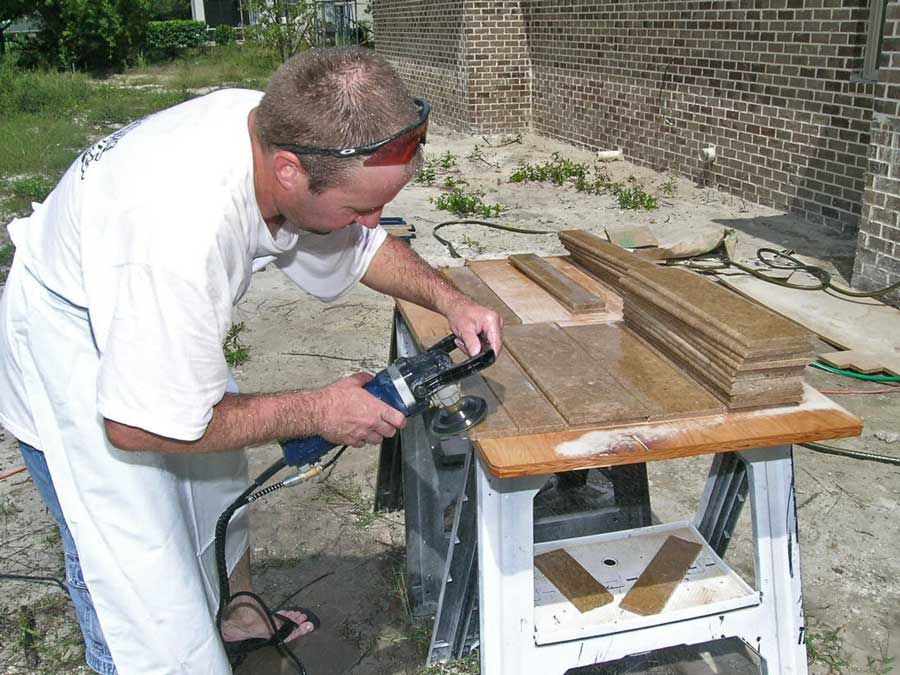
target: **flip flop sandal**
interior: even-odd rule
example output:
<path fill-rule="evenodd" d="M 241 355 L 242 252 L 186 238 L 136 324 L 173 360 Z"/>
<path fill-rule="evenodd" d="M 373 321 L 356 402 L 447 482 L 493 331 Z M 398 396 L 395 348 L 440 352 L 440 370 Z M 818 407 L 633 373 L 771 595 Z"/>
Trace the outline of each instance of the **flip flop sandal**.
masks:
<path fill-rule="evenodd" d="M 249 653 L 270 646 L 284 645 L 285 641 L 300 624 L 279 612 L 284 611 L 290 611 L 299 612 L 306 615 L 306 621 L 313 624 L 315 629 L 319 628 L 321 621 L 315 613 L 305 607 L 283 607 L 271 613 L 259 597 L 254 594 L 247 592 L 236 593 L 232 598 L 243 596 L 251 597 L 266 611 L 269 624 L 272 634 L 268 637 L 255 637 L 223 642 L 226 654 L 232 667 L 239 665 Z M 281 625 L 276 628 L 273 616 L 280 618 Z"/>

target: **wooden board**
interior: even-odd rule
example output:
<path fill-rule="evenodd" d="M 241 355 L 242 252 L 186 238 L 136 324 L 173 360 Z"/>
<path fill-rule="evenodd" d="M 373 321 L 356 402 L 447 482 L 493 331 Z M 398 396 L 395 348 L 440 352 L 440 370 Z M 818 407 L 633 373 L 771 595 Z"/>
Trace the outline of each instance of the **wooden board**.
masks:
<path fill-rule="evenodd" d="M 546 322 L 568 322 L 572 321 L 595 322 L 615 320 L 607 311 L 601 311 L 582 314 L 576 317 L 547 292 L 532 282 L 523 274 L 514 268 L 508 260 L 486 260 L 484 261 L 472 261 L 469 266 L 498 296 L 519 318 L 523 324 L 530 324 Z"/>
<path fill-rule="evenodd" d="M 831 344 L 868 356 L 867 369 L 875 368 L 874 359 L 881 370 L 900 377 L 900 311 L 873 299 L 844 299 L 822 292 L 815 292 L 787 289 L 747 276 L 731 276 L 720 280 L 726 285 L 744 295 L 765 305 L 774 311 L 806 327 Z"/>
<path fill-rule="evenodd" d="M 492 475 L 503 478 L 547 474 L 578 469 L 616 466 L 712 453 L 751 449 L 856 436 L 862 431 L 862 421 L 808 385 L 804 385 L 804 400 L 798 405 L 750 411 L 740 411 L 676 421 L 645 424 L 597 424 L 591 428 L 475 441 L 480 455 Z"/>
<path fill-rule="evenodd" d="M 504 340 L 507 348 L 538 387 L 571 426 L 609 422 L 624 422 L 648 419 L 649 413 L 647 407 L 621 387 L 612 376 L 599 365 L 597 359 L 554 324 L 545 323 L 507 327 L 504 331 Z"/>
<path fill-rule="evenodd" d="M 602 366 L 622 387 L 646 406 L 651 420 L 677 419 L 725 411 L 723 404 L 702 386 L 680 371 L 630 333 L 620 324 L 569 327 L 564 329 L 565 333 L 593 355 L 597 364 Z"/>
<path fill-rule="evenodd" d="M 701 544 L 685 540 L 678 537 L 669 536 L 655 556 L 620 602 L 620 608 L 644 616 L 660 613 L 677 587 L 682 581 L 703 548 Z"/>
<path fill-rule="evenodd" d="M 605 302 L 605 313 L 601 315 L 589 315 L 584 319 L 574 317 L 569 320 L 557 321 L 558 325 L 562 326 L 575 325 L 584 325 L 590 323 L 596 323 L 602 320 L 608 322 L 620 321 L 622 317 L 623 303 L 622 297 L 609 286 L 602 282 L 578 265 L 571 256 L 555 256 L 544 259 L 551 265 L 590 292 L 603 298 Z"/>
<path fill-rule="evenodd" d="M 537 555 L 534 559 L 535 566 L 579 611 L 583 613 L 611 603 L 613 599 L 613 595 L 564 549 L 558 549 Z"/>
<path fill-rule="evenodd" d="M 508 257 L 513 266 L 554 297 L 571 313 L 576 315 L 592 311 L 605 310 L 605 301 L 602 297 L 595 295 L 584 288 L 543 259 L 533 254 L 521 254 Z"/>
<path fill-rule="evenodd" d="M 498 312 L 506 325 L 511 325 L 521 323 L 517 315 L 468 267 L 458 267 L 442 269 L 443 274 L 461 291 L 480 304 L 491 308 Z"/>

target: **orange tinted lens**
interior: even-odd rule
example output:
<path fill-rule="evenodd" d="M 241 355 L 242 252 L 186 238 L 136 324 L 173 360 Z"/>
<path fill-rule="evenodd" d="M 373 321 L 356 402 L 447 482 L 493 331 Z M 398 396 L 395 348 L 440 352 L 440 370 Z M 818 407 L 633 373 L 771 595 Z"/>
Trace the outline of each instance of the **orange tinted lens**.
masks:
<path fill-rule="evenodd" d="M 412 159 L 427 130 L 427 122 L 422 125 L 389 142 L 380 148 L 362 163 L 366 166 L 406 165 Z"/>

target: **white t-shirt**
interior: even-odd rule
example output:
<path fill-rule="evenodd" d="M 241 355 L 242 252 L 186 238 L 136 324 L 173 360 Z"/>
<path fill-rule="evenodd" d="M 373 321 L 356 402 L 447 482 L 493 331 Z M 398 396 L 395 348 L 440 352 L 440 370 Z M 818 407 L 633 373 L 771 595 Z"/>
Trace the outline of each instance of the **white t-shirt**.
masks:
<path fill-rule="evenodd" d="M 193 440 L 202 436 L 227 383 L 228 371 L 221 345 L 230 326 L 232 309 L 247 289 L 252 271 L 270 259 L 303 289 L 321 300 L 333 300 L 359 281 L 387 234 L 380 228 L 372 230 L 356 225 L 326 235 L 289 233 L 282 229 L 274 239 L 261 217 L 253 189 L 252 153 L 247 128 L 248 113 L 258 104 L 262 93 L 246 90 L 223 90 L 195 99 L 130 124 L 92 146 L 75 161 L 51 195 L 30 217 L 12 222 L 9 233 L 25 266 L 44 286 L 73 305 L 87 309 L 99 359 L 97 407 L 101 416 L 171 438 Z M 16 370 L 5 365 L 0 373 L 0 420 L 12 433 L 27 441 L 38 438 Z"/>

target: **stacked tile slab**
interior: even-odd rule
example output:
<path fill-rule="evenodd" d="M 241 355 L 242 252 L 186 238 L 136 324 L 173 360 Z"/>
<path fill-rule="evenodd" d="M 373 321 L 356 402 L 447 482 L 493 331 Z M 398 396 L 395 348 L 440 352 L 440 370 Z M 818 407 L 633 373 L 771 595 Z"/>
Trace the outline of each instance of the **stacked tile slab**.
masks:
<path fill-rule="evenodd" d="M 708 279 L 684 269 L 659 267 L 586 232 L 565 231 L 559 237 L 576 262 L 612 285 L 624 298 L 624 320 L 627 327 L 710 391 L 731 409 L 738 409 L 800 403 L 803 394 L 802 375 L 807 364 L 815 358 L 813 335 L 798 325 Z"/>

